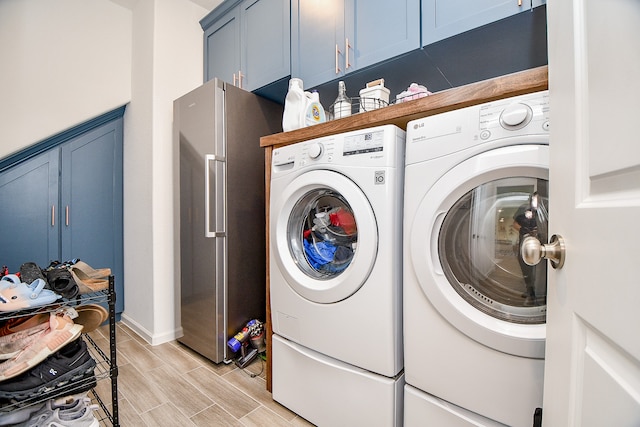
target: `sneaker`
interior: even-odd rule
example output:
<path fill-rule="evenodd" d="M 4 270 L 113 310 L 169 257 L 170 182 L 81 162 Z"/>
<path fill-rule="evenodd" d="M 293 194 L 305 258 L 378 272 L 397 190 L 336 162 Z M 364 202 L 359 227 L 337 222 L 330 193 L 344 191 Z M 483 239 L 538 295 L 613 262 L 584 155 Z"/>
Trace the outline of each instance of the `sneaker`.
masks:
<path fill-rule="evenodd" d="M 13 334 L 20 331 L 24 330 L 49 321 L 49 312 L 39 312 L 30 316 L 12 317 L 3 322 L 0 328 L 0 337 Z"/>
<path fill-rule="evenodd" d="M 52 412 L 57 409 L 67 412 L 78 412 L 90 404 L 90 399 L 85 395 L 77 396 L 69 396 L 57 399 L 52 399 L 33 405 L 18 409 L 15 409 L 10 412 L 0 413 L 0 426 L 5 426 L 23 423 L 39 416 L 40 414 Z"/>
<path fill-rule="evenodd" d="M 61 391 L 78 392 L 81 387 L 83 392 L 94 387 L 96 382 L 94 371 L 96 363 L 89 353 L 83 339 L 79 338 L 47 358 L 35 367 L 15 378 L 0 383 L 0 398 L 5 399 L 23 400 L 33 397 L 41 397 L 59 393 Z"/>
<path fill-rule="evenodd" d="M 96 427 L 100 424 L 93 414 L 93 410 L 97 409 L 97 405 L 90 405 L 90 399 L 86 397 L 79 399 L 73 399 L 60 405 L 56 404 L 54 400 L 49 400 L 39 411 L 31 416 L 28 420 L 18 425 L 22 427 L 60 427 L 66 426 L 91 427 Z"/>
<path fill-rule="evenodd" d="M 0 336 L 0 360 L 5 360 L 13 358 L 20 352 L 31 345 L 37 340 L 41 338 L 49 329 L 49 322 L 45 320 L 45 322 L 35 323 L 35 321 L 42 319 L 33 319 L 35 324 L 29 327 L 27 322 L 21 325 L 21 329 L 7 335 Z M 48 314 L 45 318 L 49 318 Z"/>
<path fill-rule="evenodd" d="M 14 409 L 9 412 L 0 412 L 0 426 L 7 426 L 12 425 L 26 421 L 30 419 L 34 413 L 38 412 L 45 406 L 44 402 L 32 405 L 22 408 Z"/>
<path fill-rule="evenodd" d="M 76 325 L 68 316 L 51 313 L 50 316 L 47 331 L 16 355 L 0 365 L 0 382 L 17 376 L 25 372 L 44 360 L 49 356 L 77 338 L 81 333 L 83 328 L 82 325 Z"/>

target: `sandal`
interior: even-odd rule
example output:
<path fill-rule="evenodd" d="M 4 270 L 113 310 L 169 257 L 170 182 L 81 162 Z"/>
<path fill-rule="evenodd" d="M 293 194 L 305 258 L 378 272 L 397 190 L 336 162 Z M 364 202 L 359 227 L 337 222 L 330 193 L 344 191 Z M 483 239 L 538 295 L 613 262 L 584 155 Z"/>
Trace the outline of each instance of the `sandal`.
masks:
<path fill-rule="evenodd" d="M 38 307 L 44 305 L 50 304 L 61 298 L 60 295 L 48 289 L 44 289 L 46 282 L 41 279 L 37 279 L 30 284 L 23 283 L 16 275 L 12 274 L 2 277 L 1 281 L 4 282 L 0 288 L 0 312 L 18 311 L 22 309 Z"/>
<path fill-rule="evenodd" d="M 71 299 L 77 296 L 79 292 L 79 286 L 75 281 L 69 269 L 63 264 L 61 264 L 52 268 L 51 266 L 45 271 L 47 276 L 48 288 L 68 299 Z"/>
<path fill-rule="evenodd" d="M 73 278 L 80 288 L 80 294 L 83 294 L 97 292 L 108 288 L 109 284 L 108 279 L 104 279 L 90 278 L 81 279 L 78 275 L 76 271 L 71 270 L 71 274 Z"/>
<path fill-rule="evenodd" d="M 82 261 L 78 260 L 75 264 L 71 265 L 71 270 L 75 272 L 77 276 L 84 280 L 85 279 L 103 279 L 111 275 L 111 268 L 105 268 L 95 269 L 86 263 Z"/>
<path fill-rule="evenodd" d="M 83 261 L 78 260 L 73 264 L 69 268 L 74 279 L 81 287 L 88 288 L 88 290 L 81 290 L 80 293 L 88 293 L 100 291 L 108 288 L 108 278 L 111 274 L 111 269 L 107 268 L 95 269 Z"/>
<path fill-rule="evenodd" d="M 78 316 L 72 320 L 77 324 L 83 325 L 83 332 L 92 332 L 108 319 L 108 311 L 103 307 L 97 304 L 87 304 L 75 308 Z"/>
<path fill-rule="evenodd" d="M 20 266 L 20 277 L 21 281 L 25 283 L 30 284 L 37 279 L 41 279 L 46 281 L 45 277 L 42 271 L 38 265 L 34 262 L 26 262 Z"/>

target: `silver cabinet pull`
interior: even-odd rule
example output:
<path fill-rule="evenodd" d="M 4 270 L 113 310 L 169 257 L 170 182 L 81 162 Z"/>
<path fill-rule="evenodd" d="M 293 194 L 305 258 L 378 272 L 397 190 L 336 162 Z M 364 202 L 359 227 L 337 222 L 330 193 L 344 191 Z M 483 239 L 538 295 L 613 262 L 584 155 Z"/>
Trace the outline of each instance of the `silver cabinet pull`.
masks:
<path fill-rule="evenodd" d="M 235 72 L 233 75 L 233 85 L 236 86 L 237 86 L 237 78 Z"/>
<path fill-rule="evenodd" d="M 51 226 L 54 227 L 55 225 L 55 205 L 52 205 L 51 210 Z"/>
<path fill-rule="evenodd" d="M 239 70 L 238 73 L 238 83 L 239 81 L 238 87 L 241 88 L 243 87 L 242 80 L 243 76 L 241 72 L 241 70 Z"/>
<path fill-rule="evenodd" d="M 345 69 L 348 69 L 351 65 L 349 59 L 349 50 L 351 47 L 349 43 L 349 39 L 347 38 L 345 38 L 345 42 L 346 54 L 345 52 L 346 58 L 346 62 Z"/>
<path fill-rule="evenodd" d="M 559 269 L 563 267 L 565 260 L 565 256 L 566 248 L 564 240 L 561 235 L 553 235 L 550 240 L 550 244 L 543 244 L 536 238 L 531 236 L 525 237 L 522 244 L 521 251 L 522 258 L 527 265 L 533 266 L 538 264 L 543 259 L 548 259 L 554 269 Z"/>
<path fill-rule="evenodd" d="M 65 225 L 68 226 L 69 226 L 69 208 L 68 204 L 65 208 Z"/>

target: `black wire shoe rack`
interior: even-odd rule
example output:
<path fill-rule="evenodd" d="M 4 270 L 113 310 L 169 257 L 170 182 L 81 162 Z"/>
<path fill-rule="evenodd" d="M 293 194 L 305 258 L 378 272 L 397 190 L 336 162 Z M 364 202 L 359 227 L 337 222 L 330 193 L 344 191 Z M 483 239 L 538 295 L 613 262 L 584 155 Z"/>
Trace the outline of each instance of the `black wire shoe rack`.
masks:
<path fill-rule="evenodd" d="M 101 426 L 119 426 L 118 401 L 118 385 L 117 381 L 118 373 L 116 349 L 116 318 L 115 307 L 116 297 L 114 276 L 109 276 L 107 289 L 80 295 L 72 299 L 62 299 L 53 304 L 32 309 L 13 312 L 0 313 L 0 322 L 13 318 L 33 315 L 37 313 L 56 312 L 67 307 L 77 308 L 89 304 L 99 304 L 108 309 L 108 348 L 98 339 L 93 339 L 92 334 L 82 333 L 82 339 L 86 342 L 89 353 L 96 363 L 93 376 L 75 381 L 71 381 L 52 390 L 48 390 L 18 401 L 11 399 L 0 399 L 0 415 L 19 410 L 56 398 L 82 393 L 87 393 L 93 404 L 99 405 L 99 409 L 93 411 Z M 103 380 L 110 380 L 110 397 L 105 393 L 99 394 L 96 387 Z"/>

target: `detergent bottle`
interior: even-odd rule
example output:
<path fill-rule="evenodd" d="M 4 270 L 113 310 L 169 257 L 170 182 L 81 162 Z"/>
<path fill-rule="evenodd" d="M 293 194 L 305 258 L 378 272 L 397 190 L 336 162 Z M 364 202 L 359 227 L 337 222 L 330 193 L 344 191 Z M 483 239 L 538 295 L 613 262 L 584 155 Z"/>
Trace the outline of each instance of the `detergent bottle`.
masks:
<path fill-rule="evenodd" d="M 305 125 L 310 126 L 326 122 L 326 116 L 325 111 L 319 100 L 319 96 L 318 92 L 314 90 L 312 93 L 304 92 L 308 99 L 307 102 L 305 118 Z"/>
<path fill-rule="evenodd" d="M 308 99 L 303 89 L 303 81 L 298 78 L 291 78 L 289 82 L 289 88 L 286 96 L 283 117 L 283 121 L 282 125 L 285 132 L 301 128 L 305 126 L 305 115 L 308 103 Z"/>

